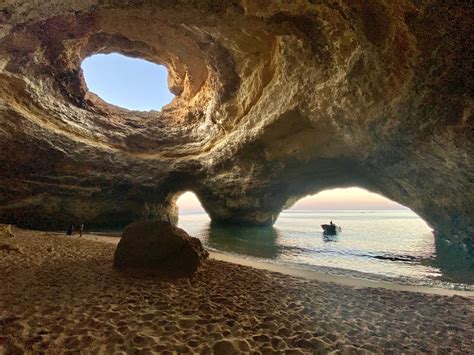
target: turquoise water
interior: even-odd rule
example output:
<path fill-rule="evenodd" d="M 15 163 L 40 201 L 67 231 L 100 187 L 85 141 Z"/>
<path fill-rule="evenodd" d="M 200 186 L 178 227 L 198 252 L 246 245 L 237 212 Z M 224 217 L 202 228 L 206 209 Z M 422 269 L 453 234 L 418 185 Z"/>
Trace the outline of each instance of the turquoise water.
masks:
<path fill-rule="evenodd" d="M 446 247 L 435 242 L 432 230 L 426 223 L 410 210 L 344 211 L 309 211 L 294 210 L 282 212 L 273 228 L 255 228 L 231 226 L 212 226 L 205 212 L 193 213 L 181 213 L 178 225 L 191 235 L 199 238 L 207 248 L 245 258 L 252 258 L 268 262 L 281 264 L 296 268 L 309 269 L 333 274 L 403 283 L 465 289 L 474 289 L 474 266 L 471 259 L 464 259 L 463 255 L 446 251 Z M 331 221 L 342 227 L 342 232 L 334 237 L 324 236 L 320 225 Z"/>

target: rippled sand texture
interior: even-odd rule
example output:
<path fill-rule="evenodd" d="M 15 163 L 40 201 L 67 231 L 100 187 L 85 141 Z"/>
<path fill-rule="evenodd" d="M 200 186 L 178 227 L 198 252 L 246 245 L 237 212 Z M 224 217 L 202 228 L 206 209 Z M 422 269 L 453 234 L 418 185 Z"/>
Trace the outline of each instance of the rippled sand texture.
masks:
<path fill-rule="evenodd" d="M 37 232 L 15 230 L 15 238 L 0 237 L 0 252 L 0 353 L 18 353 L 31 350 L 55 353 L 70 350 L 110 353 L 117 351 L 166 351 L 229 354 L 241 351 L 256 353 L 323 353 L 330 350 L 339 350 L 343 353 L 388 350 L 400 352 L 458 351 L 466 354 L 474 349 L 474 300 L 457 296 L 449 297 L 374 289 L 359 289 L 307 280 L 210 259 L 193 278 L 169 282 L 150 278 L 130 279 L 111 269 L 114 245 L 71 237 L 55 236 Z"/>

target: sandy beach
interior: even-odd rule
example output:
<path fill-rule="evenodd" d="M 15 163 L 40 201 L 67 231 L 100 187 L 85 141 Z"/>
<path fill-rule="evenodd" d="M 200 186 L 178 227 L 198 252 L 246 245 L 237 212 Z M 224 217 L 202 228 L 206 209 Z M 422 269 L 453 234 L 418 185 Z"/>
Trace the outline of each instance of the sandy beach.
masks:
<path fill-rule="evenodd" d="M 258 354 L 285 353 L 289 354 L 334 352 L 341 353 L 418 353 L 422 352 L 457 353 L 471 353 L 474 348 L 474 298 L 468 292 L 461 295 L 454 292 L 423 289 L 403 289 L 410 286 L 367 284 L 360 280 L 325 279 L 306 275 L 290 275 L 282 270 L 267 270 L 261 265 L 243 265 L 221 260 L 226 258 L 215 253 L 192 278 L 165 281 L 154 278 L 130 278 L 112 269 L 112 260 L 116 241 L 93 240 L 97 236 L 69 237 L 50 233 L 14 229 L 15 237 L 0 236 L 0 355 L 30 352 L 61 353 L 66 351 L 88 353 L 203 353 L 228 354 L 244 352 Z"/>

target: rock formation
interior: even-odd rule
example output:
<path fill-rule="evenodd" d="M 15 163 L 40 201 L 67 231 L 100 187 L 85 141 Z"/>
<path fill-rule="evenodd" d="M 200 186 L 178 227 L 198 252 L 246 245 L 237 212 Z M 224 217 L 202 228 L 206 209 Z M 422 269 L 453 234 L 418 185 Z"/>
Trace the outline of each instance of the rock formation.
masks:
<path fill-rule="evenodd" d="M 115 252 L 113 266 L 118 269 L 145 269 L 157 271 L 172 276 L 189 276 L 193 274 L 204 260 L 208 257 L 208 253 L 203 247 L 199 239 L 190 236 L 183 230 L 172 225 L 171 223 L 162 221 L 139 221 L 127 226 L 123 232 L 122 236 Z"/>
<path fill-rule="evenodd" d="M 334 187 L 361 186 L 410 207 L 430 224 L 442 237 L 473 245 L 474 157 L 472 106 L 471 48 L 473 7 L 469 1 L 361 1 L 345 0 L 311 1 L 207 0 L 47 1 L 6 0 L 0 6 L 0 222 L 45 229 L 63 228 L 72 220 L 82 220 L 89 228 L 125 225 L 139 217 L 145 203 L 161 205 L 167 215 L 177 216 L 175 201 L 184 190 L 194 190 L 214 222 L 271 225 L 281 210 L 307 194 Z M 135 112 L 108 105 L 86 89 L 80 66 L 82 60 L 91 54 L 116 52 L 165 65 L 169 71 L 169 87 L 177 97 L 160 112 Z"/>

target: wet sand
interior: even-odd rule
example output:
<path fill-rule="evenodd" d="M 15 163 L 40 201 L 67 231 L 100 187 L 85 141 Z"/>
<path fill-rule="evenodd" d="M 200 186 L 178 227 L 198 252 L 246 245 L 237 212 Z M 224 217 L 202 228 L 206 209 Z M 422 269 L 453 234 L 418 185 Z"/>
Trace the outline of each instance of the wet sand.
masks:
<path fill-rule="evenodd" d="M 439 295 L 434 292 L 419 293 L 381 287 L 369 287 L 360 280 L 353 280 L 353 285 L 295 276 L 214 259 L 209 260 L 192 278 L 167 281 L 151 278 L 130 278 L 112 269 L 113 243 L 92 240 L 94 236 L 79 238 L 32 231 L 14 230 L 16 237 L 0 236 L 0 353 L 44 352 L 54 354 L 69 351 L 87 353 L 137 352 L 230 354 L 239 352 L 256 353 L 324 353 L 332 351 L 344 353 L 389 352 L 447 352 L 470 353 L 474 347 L 474 299 L 469 297 Z"/>
<path fill-rule="evenodd" d="M 410 285 L 356 278 L 345 276 L 331 274 L 310 270 L 299 269 L 252 259 L 215 251 L 209 251 L 210 257 L 212 259 L 218 260 L 269 271 L 281 273 L 288 275 L 329 283 L 335 283 L 356 288 L 365 288 L 369 287 L 376 288 L 382 288 L 390 290 L 417 292 L 441 295 L 452 296 L 457 295 L 474 299 L 474 292 L 457 289 L 438 288 L 434 287 Z M 84 237 L 90 240 L 109 243 L 117 245 L 120 239 L 120 235 L 102 234 L 89 234 Z"/>

